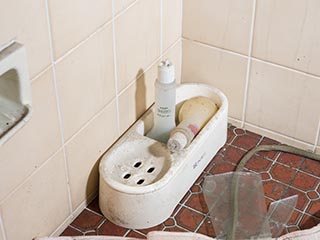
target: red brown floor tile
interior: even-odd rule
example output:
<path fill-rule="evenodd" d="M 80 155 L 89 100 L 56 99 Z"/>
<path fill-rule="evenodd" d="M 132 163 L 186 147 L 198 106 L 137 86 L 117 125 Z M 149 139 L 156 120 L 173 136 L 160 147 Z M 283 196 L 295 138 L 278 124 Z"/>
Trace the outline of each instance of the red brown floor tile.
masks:
<path fill-rule="evenodd" d="M 97 228 L 99 224 L 103 221 L 103 217 L 100 216 L 86 209 L 70 224 L 80 230 L 85 231 L 87 231 L 92 230 Z"/>
<path fill-rule="evenodd" d="M 183 227 L 188 230 L 194 232 L 197 228 L 198 226 L 204 218 L 204 216 L 203 215 L 199 213 L 184 207 L 177 213 L 176 218 L 177 224 L 182 227 Z"/>
<path fill-rule="evenodd" d="M 259 145 L 281 144 L 279 142 L 239 128 L 236 128 L 230 125 L 228 129 L 227 143 L 222 147 L 180 202 L 176 207 L 171 216 L 164 222 L 152 228 L 139 230 L 128 229 L 117 226 L 104 218 L 100 210 L 97 198 L 80 214 L 62 234 L 64 236 L 100 235 L 124 236 L 142 238 L 150 231 L 195 231 L 213 237 L 215 234 L 208 213 L 208 209 L 203 196 L 201 187 L 204 177 L 208 175 L 223 173 L 235 170 L 236 165 L 247 151 L 258 144 Z M 309 228 L 320 222 L 320 164 L 308 159 L 290 154 L 277 152 L 258 152 L 246 165 L 247 170 L 262 174 L 263 185 L 267 207 L 273 201 L 298 194 L 298 203 L 289 221 L 286 231 L 289 232 Z M 246 221 L 250 222 L 250 218 Z"/>

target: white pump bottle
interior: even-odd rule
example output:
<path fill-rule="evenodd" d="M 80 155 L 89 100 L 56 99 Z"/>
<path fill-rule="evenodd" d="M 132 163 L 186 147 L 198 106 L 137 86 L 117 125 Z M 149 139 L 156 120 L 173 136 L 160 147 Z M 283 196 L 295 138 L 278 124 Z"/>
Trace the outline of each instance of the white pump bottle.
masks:
<path fill-rule="evenodd" d="M 147 136 L 161 142 L 166 143 L 169 138 L 171 131 L 176 127 L 175 120 L 175 114 L 176 92 L 176 86 L 174 66 L 169 60 L 166 60 L 161 62 L 158 66 L 158 78 L 155 83 L 155 95 L 154 118 L 154 124 L 152 129 L 148 132 Z"/>

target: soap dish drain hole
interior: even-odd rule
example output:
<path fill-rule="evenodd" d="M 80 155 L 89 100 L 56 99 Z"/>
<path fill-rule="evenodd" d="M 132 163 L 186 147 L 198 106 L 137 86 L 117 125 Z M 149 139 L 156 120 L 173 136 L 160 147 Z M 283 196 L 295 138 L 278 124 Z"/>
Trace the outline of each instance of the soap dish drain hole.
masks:
<path fill-rule="evenodd" d="M 122 177 L 125 179 L 129 179 L 131 176 L 131 174 L 129 173 L 126 174 Z"/>
<path fill-rule="evenodd" d="M 136 168 L 140 167 L 142 164 L 142 162 L 138 161 L 140 162 L 136 162 L 133 166 Z"/>
<path fill-rule="evenodd" d="M 155 169 L 155 167 L 150 167 L 147 171 L 148 173 L 152 173 Z"/>
<path fill-rule="evenodd" d="M 143 179 L 139 179 L 141 180 L 137 181 L 138 186 L 139 185 L 143 184 L 145 180 Z"/>

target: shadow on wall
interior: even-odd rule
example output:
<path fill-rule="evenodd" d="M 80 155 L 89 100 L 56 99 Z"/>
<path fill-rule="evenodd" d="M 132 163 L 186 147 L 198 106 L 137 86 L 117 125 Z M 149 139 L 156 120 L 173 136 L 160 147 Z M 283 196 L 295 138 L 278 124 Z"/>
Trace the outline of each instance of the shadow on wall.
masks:
<path fill-rule="evenodd" d="M 135 101 L 136 104 L 135 109 L 135 119 L 137 120 L 145 111 L 147 107 L 146 104 L 146 90 L 145 77 L 143 69 L 139 69 L 138 73 L 136 75 L 136 82 Z"/>
<path fill-rule="evenodd" d="M 135 94 L 135 120 L 139 118 L 146 110 L 147 109 L 146 102 L 146 88 L 145 77 L 143 69 L 139 69 L 139 70 L 136 75 L 136 82 L 135 87 L 136 85 Z M 99 165 L 102 158 L 102 157 L 106 151 L 109 151 L 106 149 L 102 151 L 103 153 L 101 156 L 95 163 L 91 169 L 88 178 L 86 186 L 86 199 L 88 200 L 92 200 L 91 198 L 98 192 L 99 178 Z M 113 143 L 110 147 L 110 149 L 113 145 Z"/>

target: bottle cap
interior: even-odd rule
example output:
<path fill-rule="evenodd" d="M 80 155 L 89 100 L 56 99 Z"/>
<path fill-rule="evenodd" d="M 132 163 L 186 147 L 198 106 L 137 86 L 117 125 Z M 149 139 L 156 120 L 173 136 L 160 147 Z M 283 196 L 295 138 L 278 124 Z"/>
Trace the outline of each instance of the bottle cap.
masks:
<path fill-rule="evenodd" d="M 159 82 L 167 84 L 174 82 L 175 76 L 175 71 L 174 66 L 167 58 L 166 60 L 161 62 L 158 66 L 158 78 Z"/>

